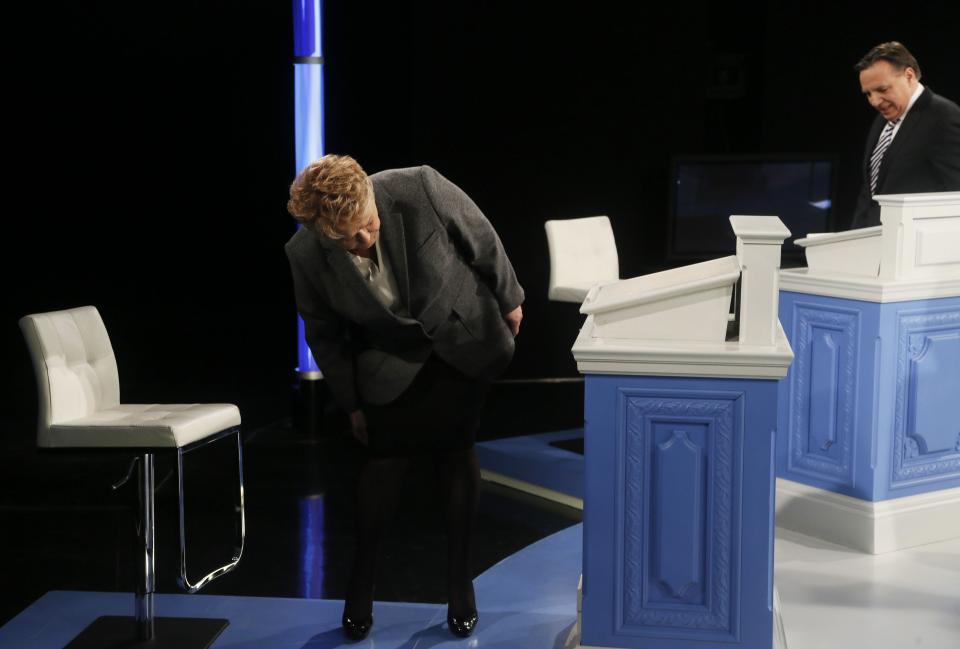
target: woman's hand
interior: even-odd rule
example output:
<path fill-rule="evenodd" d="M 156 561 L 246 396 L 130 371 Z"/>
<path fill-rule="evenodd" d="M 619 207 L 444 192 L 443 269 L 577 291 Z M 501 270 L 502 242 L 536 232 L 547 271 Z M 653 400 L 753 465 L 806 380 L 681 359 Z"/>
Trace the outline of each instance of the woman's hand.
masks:
<path fill-rule="evenodd" d="M 523 318 L 522 306 L 517 306 L 516 308 L 508 313 L 503 315 L 505 321 L 513 336 L 515 337 L 518 335 L 520 328 L 520 324 Z"/>
<path fill-rule="evenodd" d="M 366 447 L 368 444 L 367 422 L 363 411 L 358 409 L 350 413 L 351 434 L 362 444 Z"/>

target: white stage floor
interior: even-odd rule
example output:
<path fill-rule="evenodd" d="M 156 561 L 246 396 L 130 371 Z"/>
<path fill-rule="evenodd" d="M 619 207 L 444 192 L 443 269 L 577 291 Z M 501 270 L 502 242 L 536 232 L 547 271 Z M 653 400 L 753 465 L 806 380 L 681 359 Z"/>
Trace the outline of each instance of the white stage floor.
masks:
<path fill-rule="evenodd" d="M 960 649 L 960 538 L 881 555 L 869 555 L 778 528 L 775 552 L 775 582 L 781 598 L 783 621 L 788 649 Z"/>

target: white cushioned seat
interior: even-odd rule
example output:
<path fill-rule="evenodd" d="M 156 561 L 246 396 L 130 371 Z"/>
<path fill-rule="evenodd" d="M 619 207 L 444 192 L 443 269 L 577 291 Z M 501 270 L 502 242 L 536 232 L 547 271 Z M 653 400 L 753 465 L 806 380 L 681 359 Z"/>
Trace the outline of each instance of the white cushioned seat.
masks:
<path fill-rule="evenodd" d="M 239 409 L 231 404 L 123 404 L 116 407 L 99 410 L 89 415 L 51 426 L 46 441 L 46 447 L 179 448 L 203 439 L 217 432 L 240 425 L 241 421 Z"/>
<path fill-rule="evenodd" d="M 615 241 L 609 218 L 604 216 L 582 218 L 546 221 L 545 225 L 550 259 L 550 274 L 548 296 L 550 300 L 582 304 L 592 286 L 619 280 L 619 265 Z"/>

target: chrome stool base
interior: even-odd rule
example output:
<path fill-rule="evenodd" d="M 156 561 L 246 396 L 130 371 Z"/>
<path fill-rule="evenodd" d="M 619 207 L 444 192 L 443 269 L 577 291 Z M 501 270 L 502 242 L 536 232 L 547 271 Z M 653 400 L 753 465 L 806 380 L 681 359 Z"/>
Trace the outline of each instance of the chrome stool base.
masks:
<path fill-rule="evenodd" d="M 136 641 L 136 622 L 133 616 L 101 616 L 88 626 L 67 645 L 66 649 L 208 649 L 229 624 L 227 619 L 156 617 L 154 621 L 155 636 L 151 640 Z"/>

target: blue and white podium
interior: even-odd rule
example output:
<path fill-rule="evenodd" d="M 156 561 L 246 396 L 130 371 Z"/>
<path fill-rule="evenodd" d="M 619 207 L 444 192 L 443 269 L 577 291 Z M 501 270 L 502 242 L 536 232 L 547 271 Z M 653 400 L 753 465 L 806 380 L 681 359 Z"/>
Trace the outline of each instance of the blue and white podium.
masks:
<path fill-rule="evenodd" d="M 572 351 L 585 376 L 585 447 L 584 556 L 579 646 L 646 649 L 771 648 L 773 635 L 774 442 L 778 382 L 786 373 L 794 354 L 779 323 L 777 299 L 781 243 L 790 234 L 777 217 L 731 216 L 738 255 L 594 287 L 580 309 L 587 317 Z M 728 336 L 731 295 L 739 279 L 741 286 L 739 335 Z"/>
<path fill-rule="evenodd" d="M 805 247 L 808 268 L 781 271 L 780 316 L 798 358 L 780 388 L 777 452 L 777 525 L 865 551 L 879 553 L 960 536 L 960 192 L 875 197 L 881 205 L 881 226 L 809 237 L 796 243 Z"/>

